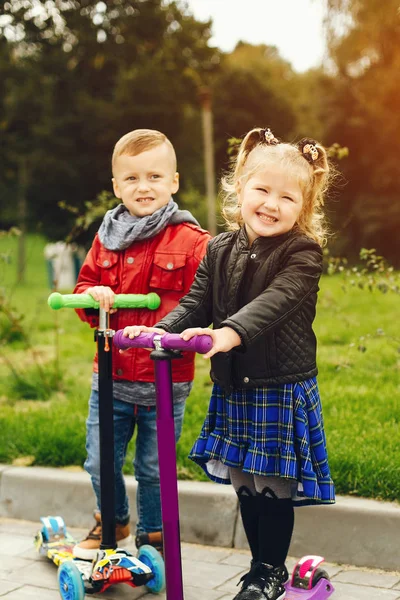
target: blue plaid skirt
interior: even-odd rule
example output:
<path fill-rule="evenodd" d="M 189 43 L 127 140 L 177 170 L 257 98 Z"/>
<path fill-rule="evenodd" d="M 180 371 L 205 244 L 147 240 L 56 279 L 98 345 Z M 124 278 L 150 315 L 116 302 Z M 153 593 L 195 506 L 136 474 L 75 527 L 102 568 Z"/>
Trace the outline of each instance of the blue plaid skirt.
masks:
<path fill-rule="evenodd" d="M 334 486 L 329 470 L 321 404 L 316 377 L 301 382 L 249 389 L 237 389 L 227 396 L 218 385 L 214 385 L 207 415 L 200 434 L 188 456 L 203 468 L 208 477 L 217 483 L 230 484 L 229 467 L 239 468 L 248 473 L 265 476 L 271 475 L 293 480 L 292 500 L 295 505 L 330 504 L 335 502 Z"/>

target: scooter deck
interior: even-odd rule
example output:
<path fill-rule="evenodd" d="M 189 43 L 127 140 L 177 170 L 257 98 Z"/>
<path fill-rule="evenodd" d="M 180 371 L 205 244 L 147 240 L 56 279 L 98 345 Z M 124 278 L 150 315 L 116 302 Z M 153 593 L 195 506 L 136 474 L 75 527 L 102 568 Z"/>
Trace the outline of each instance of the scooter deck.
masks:
<path fill-rule="evenodd" d="M 296 589 L 290 586 L 286 586 L 286 593 L 285 600 L 324 600 L 331 596 L 334 591 L 332 584 L 327 579 L 321 579 L 314 588 L 306 590 L 302 589 Z"/>
<path fill-rule="evenodd" d="M 64 529 L 50 535 L 48 531 L 42 530 L 38 531 L 35 537 L 34 544 L 39 554 L 48 558 L 54 562 L 58 566 L 64 561 L 73 559 L 73 548 L 78 542 Z"/>
<path fill-rule="evenodd" d="M 128 552 L 119 548 L 103 550 L 99 550 L 94 560 L 82 560 L 73 556 L 73 549 L 77 541 L 69 534 L 61 517 L 41 517 L 43 528 L 36 534 L 34 542 L 36 548 L 40 555 L 45 556 L 59 567 L 64 563 L 72 561 L 81 575 L 87 593 L 92 593 L 104 591 L 114 583 L 126 583 L 132 587 L 147 586 L 153 587 L 157 592 L 163 590 L 165 579 L 162 557 L 151 547 L 149 556 L 149 546 L 142 546 L 142 558 L 137 558 Z"/>
<path fill-rule="evenodd" d="M 34 543 L 37 550 L 40 555 L 44 556 L 53 562 L 57 566 L 58 566 L 67 561 L 73 560 L 76 566 L 80 572 L 85 583 L 88 582 L 91 576 L 93 567 L 92 561 L 78 559 L 73 557 L 73 548 L 77 542 L 68 532 L 62 536 L 57 536 L 57 538 L 49 541 L 44 540 L 42 531 L 39 531 L 35 537 Z"/>
<path fill-rule="evenodd" d="M 72 550 L 77 542 L 67 530 L 63 517 L 48 517 L 41 517 L 42 529 L 36 533 L 34 544 L 36 549 L 42 556 L 46 556 L 58 566 L 65 561 L 73 558 Z"/>

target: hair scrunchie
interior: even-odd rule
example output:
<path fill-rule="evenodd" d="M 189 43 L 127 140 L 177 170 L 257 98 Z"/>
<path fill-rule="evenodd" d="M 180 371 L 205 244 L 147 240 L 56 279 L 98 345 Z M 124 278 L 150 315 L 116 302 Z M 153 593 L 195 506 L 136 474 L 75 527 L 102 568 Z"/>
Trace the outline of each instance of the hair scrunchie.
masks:
<path fill-rule="evenodd" d="M 315 140 L 308 138 L 303 138 L 298 145 L 299 150 L 305 159 L 312 165 L 319 157 L 319 152 L 317 147 L 317 143 Z"/>
<path fill-rule="evenodd" d="M 260 139 L 260 143 L 270 145 L 275 145 L 279 144 L 279 140 L 275 137 L 270 128 L 264 128 L 266 129 L 262 129 L 259 131 Z"/>

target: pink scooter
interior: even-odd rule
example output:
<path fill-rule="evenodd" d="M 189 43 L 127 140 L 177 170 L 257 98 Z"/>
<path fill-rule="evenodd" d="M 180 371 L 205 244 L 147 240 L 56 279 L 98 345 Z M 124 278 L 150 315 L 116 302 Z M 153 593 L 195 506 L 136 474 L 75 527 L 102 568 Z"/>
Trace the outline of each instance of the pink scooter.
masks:
<path fill-rule="evenodd" d="M 290 581 L 285 584 L 286 593 L 285 600 L 324 600 L 328 598 L 333 594 L 334 588 L 326 571 L 322 569 L 319 565 L 324 561 L 323 557 L 310 555 L 301 558 L 294 567 Z"/>
<path fill-rule="evenodd" d="M 175 438 L 174 429 L 171 360 L 180 357 L 180 351 L 192 351 L 204 354 L 213 346 L 211 336 L 195 336 L 186 342 L 177 334 L 143 333 L 132 339 L 123 336 L 123 330 L 118 330 L 113 338 L 113 342 L 118 348 L 127 349 L 133 347 L 154 348 L 150 356 L 155 362 L 156 401 L 157 405 L 157 432 L 163 529 L 167 600 L 184 600 L 183 591 L 177 482 Z M 285 600 L 326 600 L 335 591 L 326 572 L 318 566 L 325 560 L 318 556 L 304 556 L 295 566 L 290 581 L 285 584 L 286 593 Z"/>

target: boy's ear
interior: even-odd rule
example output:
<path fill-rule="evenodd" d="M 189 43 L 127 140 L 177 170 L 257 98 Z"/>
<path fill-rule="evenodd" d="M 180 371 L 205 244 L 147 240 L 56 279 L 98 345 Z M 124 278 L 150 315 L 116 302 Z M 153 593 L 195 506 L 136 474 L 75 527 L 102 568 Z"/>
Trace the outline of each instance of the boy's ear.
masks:
<path fill-rule="evenodd" d="M 115 178 L 112 178 L 112 181 L 114 193 L 116 197 L 120 199 L 121 198 L 121 194 L 117 183 Z"/>
<path fill-rule="evenodd" d="M 173 179 L 172 190 L 172 194 L 175 194 L 179 189 L 179 174 L 180 173 L 176 172 Z"/>

